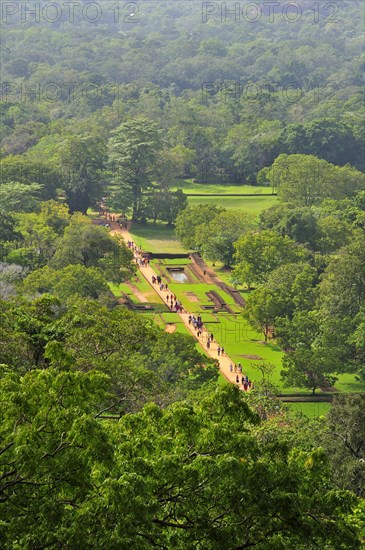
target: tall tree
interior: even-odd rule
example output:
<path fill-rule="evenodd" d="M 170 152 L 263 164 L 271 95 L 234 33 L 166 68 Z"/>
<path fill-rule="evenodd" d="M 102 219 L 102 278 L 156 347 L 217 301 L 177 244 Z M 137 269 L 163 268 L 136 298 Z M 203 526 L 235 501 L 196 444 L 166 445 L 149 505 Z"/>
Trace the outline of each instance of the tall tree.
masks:
<path fill-rule="evenodd" d="M 260 217 L 260 227 L 263 229 L 273 229 L 282 235 L 286 235 L 297 242 L 306 245 L 315 250 L 317 233 L 317 219 L 319 214 L 315 210 L 304 207 L 293 207 L 292 205 L 284 203 L 279 203 L 261 212 Z"/>
<path fill-rule="evenodd" d="M 259 119 L 254 125 L 251 123 L 242 123 L 231 128 L 228 133 L 226 141 L 226 148 L 231 154 L 237 173 L 241 175 L 244 181 L 255 183 L 257 174 L 264 167 L 272 163 L 278 153 L 278 140 L 281 128 L 281 123 L 277 120 L 263 120 Z"/>
<path fill-rule="evenodd" d="M 103 269 L 105 277 L 112 281 L 119 283 L 126 279 L 134 273 L 134 264 L 132 264 L 133 254 L 127 247 L 123 239 L 116 237 L 112 237 L 104 227 L 93 225 L 89 219 L 80 215 L 74 215 L 71 219 L 70 225 L 66 228 L 63 237 L 58 239 L 56 249 L 50 265 L 57 269 L 65 267 L 71 264 L 80 264 L 86 267 L 98 267 Z"/>
<path fill-rule="evenodd" d="M 291 319 L 296 311 L 309 311 L 314 305 L 315 292 L 314 287 L 317 280 L 317 273 L 315 269 L 308 265 L 300 263 L 295 264 L 286 264 L 279 267 L 270 273 L 266 283 L 260 286 L 247 297 L 244 315 L 253 327 L 260 330 L 264 333 L 266 342 L 270 326 L 274 326 L 278 318 L 284 317 Z"/>
<path fill-rule="evenodd" d="M 353 132 L 351 127 L 342 120 L 338 120 L 326 118 L 322 118 L 313 120 L 305 124 L 290 124 L 283 129 L 279 138 L 281 151 L 288 154 L 301 154 L 314 155 L 331 163 L 338 165 L 344 165 L 348 163 L 362 169 L 363 167 L 363 149 L 361 145 L 361 140 L 357 139 Z"/>
<path fill-rule="evenodd" d="M 125 122 L 112 132 L 112 136 L 109 141 L 109 164 L 111 171 L 111 179 L 113 184 L 119 188 L 115 191 L 114 208 L 117 208 L 119 200 L 122 210 L 128 207 L 132 207 L 132 219 L 136 220 L 141 216 L 143 192 L 150 187 L 157 168 L 158 154 L 161 148 L 160 132 L 157 125 L 150 120 L 141 118 Z"/>
<path fill-rule="evenodd" d="M 106 146 L 102 139 L 87 134 L 85 135 L 67 137 L 62 143 L 59 148 L 59 168 L 61 172 L 61 186 L 64 190 L 66 195 L 66 200 L 71 213 L 79 211 L 85 215 L 89 207 L 96 207 L 99 200 L 103 197 L 105 182 L 105 177 L 103 171 L 105 167 L 106 157 Z"/>
<path fill-rule="evenodd" d="M 363 498 L 365 495 L 365 394 L 343 394 L 335 396 L 332 406 L 328 414 L 327 421 L 321 436 L 320 441 L 326 450 L 330 459 L 332 466 L 332 472 L 337 484 L 344 489 L 350 489 Z"/>
<path fill-rule="evenodd" d="M 164 188 L 154 188 L 145 199 L 145 215 L 153 219 L 154 223 L 158 220 L 165 221 L 171 226 L 175 221 L 179 213 L 188 207 L 188 201 L 186 196 L 181 189 L 174 191 Z"/>
<path fill-rule="evenodd" d="M 59 185 L 59 174 L 55 166 L 51 163 L 44 160 L 39 160 L 39 158 L 29 158 L 25 155 L 9 155 L 0 161 L 0 179 L 1 183 L 6 183 L 14 181 L 29 185 L 35 183 L 40 185 L 40 199 L 46 200 L 55 198 L 57 186 Z"/>
<path fill-rule="evenodd" d="M 321 329 L 319 335 L 321 346 L 326 353 L 338 372 L 358 371 L 359 375 L 364 376 L 363 356 L 360 335 L 362 323 L 365 299 L 365 252 L 363 231 L 359 229 L 354 235 L 351 243 L 340 250 L 338 254 L 331 259 L 323 275 L 319 288 L 319 306 L 321 314 Z"/>

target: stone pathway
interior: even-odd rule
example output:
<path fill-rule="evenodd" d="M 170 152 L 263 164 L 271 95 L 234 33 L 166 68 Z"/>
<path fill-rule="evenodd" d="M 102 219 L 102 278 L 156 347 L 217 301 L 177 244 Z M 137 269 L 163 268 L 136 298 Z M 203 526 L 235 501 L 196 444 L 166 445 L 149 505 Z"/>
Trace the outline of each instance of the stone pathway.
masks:
<path fill-rule="evenodd" d="M 180 318 L 191 333 L 199 343 L 208 356 L 219 360 L 219 368 L 221 372 L 228 381 L 237 385 L 243 390 L 243 386 L 241 383 L 242 374 L 238 372 L 230 372 L 230 364 L 234 365 L 234 361 L 226 354 L 218 356 L 218 351 L 219 343 L 215 340 L 210 344 L 210 348 L 207 347 L 207 341 L 210 334 L 203 325 L 201 331 L 202 333 L 200 337 L 197 336 L 197 332 L 194 328 L 192 324 L 189 324 L 189 315 L 192 314 L 184 309 L 183 312 L 176 313 Z M 164 290 L 161 291 L 159 285 L 152 283 L 152 276 L 157 276 L 153 269 L 150 265 L 146 266 L 140 266 L 137 264 L 140 272 L 145 278 L 150 285 L 168 307 L 167 296 L 171 296 L 171 292 Z M 109 222 L 111 225 L 111 233 L 121 235 L 125 241 L 135 242 L 128 230 L 120 228 L 116 222 Z M 237 384 L 236 379 L 237 374 L 239 378 L 239 383 Z M 136 260 L 139 256 L 135 253 Z"/>

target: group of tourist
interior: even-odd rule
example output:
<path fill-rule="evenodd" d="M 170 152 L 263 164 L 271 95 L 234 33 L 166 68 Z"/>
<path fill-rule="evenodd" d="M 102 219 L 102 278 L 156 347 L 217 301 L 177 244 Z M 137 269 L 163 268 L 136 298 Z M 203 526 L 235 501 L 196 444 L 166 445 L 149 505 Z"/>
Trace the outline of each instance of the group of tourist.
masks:
<path fill-rule="evenodd" d="M 189 315 L 188 320 L 188 324 L 191 325 L 191 323 L 196 331 L 197 331 L 196 334 L 198 338 L 203 335 L 203 331 L 202 330 L 203 326 L 203 322 L 201 317 L 199 314 L 197 317 L 193 314 L 194 315 Z M 211 344 L 214 340 L 214 336 L 213 333 L 207 333 L 207 339 L 206 344 L 208 351 L 210 348 Z M 224 356 L 225 352 L 225 348 L 218 345 L 217 350 L 217 355 L 220 356 Z"/>
<path fill-rule="evenodd" d="M 199 314 L 196 318 L 195 315 L 189 315 L 188 320 L 189 325 L 192 324 L 197 331 L 198 328 L 198 330 L 202 328 L 203 324 L 201 316 Z"/>
<path fill-rule="evenodd" d="M 183 307 L 181 303 L 172 292 L 171 294 L 167 294 L 166 298 L 167 304 L 170 308 L 172 311 L 179 312 L 183 312 Z M 158 285 L 161 292 L 164 291 L 169 291 L 168 284 L 163 282 L 160 275 L 154 276 L 156 275 L 152 275 L 151 279 L 153 284 L 157 284 Z"/>
<path fill-rule="evenodd" d="M 145 257 L 142 256 L 142 248 L 134 243 L 135 242 L 127 240 L 127 244 L 128 248 L 133 251 L 135 258 L 136 263 L 141 267 L 145 267 L 149 265 L 150 261 L 149 258 Z"/>
<path fill-rule="evenodd" d="M 145 267 L 149 265 L 149 258 L 145 257 L 139 257 L 141 258 L 136 258 L 136 260 L 137 264 L 141 267 Z"/>
<path fill-rule="evenodd" d="M 183 306 L 179 300 L 173 295 L 169 296 L 171 297 L 167 296 L 167 301 L 169 304 L 169 297 L 170 299 L 170 307 L 172 311 L 183 313 Z"/>
<path fill-rule="evenodd" d="M 151 279 L 153 284 L 155 284 L 159 285 L 161 291 L 166 289 L 167 291 L 168 289 L 168 285 L 163 283 L 161 278 L 159 275 L 157 276 L 152 275 L 152 277 Z"/>
<path fill-rule="evenodd" d="M 104 209 L 103 209 L 99 211 L 99 217 L 103 217 L 105 220 L 110 221 L 116 221 L 116 215 L 112 214 L 111 214 Z"/>
<path fill-rule="evenodd" d="M 133 241 L 129 241 L 128 239 L 127 244 L 128 248 L 132 250 L 135 254 L 136 256 L 141 255 L 142 251 L 142 248 L 134 243 Z"/>
<path fill-rule="evenodd" d="M 242 383 L 243 389 L 246 391 L 252 389 L 252 383 L 247 375 L 243 375 L 242 372 L 242 366 L 240 362 L 239 361 L 238 365 L 230 363 L 230 372 L 236 372 L 236 383 L 238 384 Z"/>

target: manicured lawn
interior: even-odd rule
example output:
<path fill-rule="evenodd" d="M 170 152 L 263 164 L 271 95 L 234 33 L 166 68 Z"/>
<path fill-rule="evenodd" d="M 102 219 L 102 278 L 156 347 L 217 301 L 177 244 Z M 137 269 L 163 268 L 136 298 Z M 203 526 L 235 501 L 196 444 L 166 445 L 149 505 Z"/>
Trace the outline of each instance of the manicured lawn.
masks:
<path fill-rule="evenodd" d="M 150 222 L 143 224 L 135 222 L 129 231 L 137 245 L 141 246 L 143 250 L 156 253 L 185 253 L 187 252 L 181 245 L 174 233 L 174 229 L 163 223 L 155 223 Z"/>
<path fill-rule="evenodd" d="M 147 300 L 146 305 L 151 305 L 154 309 L 154 311 L 162 311 L 167 313 L 168 309 L 161 298 L 157 295 L 149 284 L 140 273 L 137 273 L 135 277 L 130 282 L 133 286 L 137 288 L 139 292 L 143 294 Z M 127 294 L 128 296 L 134 304 L 138 304 L 142 303 L 142 302 L 129 286 L 125 283 L 118 285 L 112 283 L 108 283 L 111 290 L 116 297 L 120 297 L 124 294 Z"/>
<path fill-rule="evenodd" d="M 192 183 L 192 179 L 188 180 L 178 180 L 172 188 L 174 190 L 180 188 L 186 193 L 193 194 L 199 193 L 214 194 L 236 193 L 243 194 L 272 194 L 272 190 L 271 187 L 263 186 L 241 185 L 218 183 Z"/>
<path fill-rule="evenodd" d="M 317 418 L 321 416 L 325 416 L 330 409 L 332 403 L 322 402 L 316 403 L 288 403 L 286 404 L 290 411 L 294 413 L 301 413 L 306 416 L 310 418 Z"/>
<path fill-rule="evenodd" d="M 191 333 L 190 332 L 181 319 L 177 313 L 171 312 L 164 312 L 160 314 L 157 316 L 161 319 L 165 326 L 170 323 L 173 323 L 176 327 L 176 331 L 183 334 L 186 334 L 192 337 Z M 197 343 L 199 346 L 198 342 Z"/>
<path fill-rule="evenodd" d="M 338 380 L 335 384 L 336 389 L 347 392 L 365 392 L 365 382 L 359 381 L 355 379 L 355 374 L 342 374 L 338 375 Z"/>
<path fill-rule="evenodd" d="M 224 269 L 222 265 L 217 263 L 213 264 L 213 262 L 209 261 L 205 261 L 206 264 L 218 275 L 219 279 L 229 285 L 231 285 L 232 284 L 231 279 L 232 271 L 227 269 Z"/>
<path fill-rule="evenodd" d="M 225 350 L 235 364 L 241 362 L 244 374 L 248 375 L 251 380 L 260 380 L 261 375 L 256 365 L 263 362 L 269 362 L 273 364 L 277 367 L 272 375 L 272 383 L 283 386 L 280 382 L 280 370 L 283 353 L 275 344 L 271 343 L 265 344 L 262 340 L 262 336 L 253 330 L 241 315 L 235 316 L 221 313 L 217 315 L 219 323 L 213 324 L 209 322 L 204 322 L 207 329 L 212 332 L 216 340 Z M 262 358 L 260 360 L 243 357 L 242 355 L 254 356 Z M 203 314 L 203 321 L 206 319 Z"/>
<path fill-rule="evenodd" d="M 213 289 L 217 294 L 221 296 L 224 301 L 238 310 L 234 303 L 234 301 L 232 297 L 214 285 L 210 285 L 202 283 L 193 284 L 179 283 L 170 283 L 169 288 L 180 300 L 185 308 L 192 313 L 209 313 L 201 305 L 214 305 L 205 294 Z M 192 301 L 187 294 L 190 292 L 195 294 L 194 298 L 197 297 L 198 301 Z"/>
<path fill-rule="evenodd" d="M 262 211 L 276 204 L 277 200 L 277 196 L 267 195 L 269 196 L 253 197 L 198 197 L 194 197 L 192 196 L 188 197 L 188 201 L 189 205 L 208 204 L 213 204 L 228 209 L 234 209 L 239 210 L 257 215 Z"/>

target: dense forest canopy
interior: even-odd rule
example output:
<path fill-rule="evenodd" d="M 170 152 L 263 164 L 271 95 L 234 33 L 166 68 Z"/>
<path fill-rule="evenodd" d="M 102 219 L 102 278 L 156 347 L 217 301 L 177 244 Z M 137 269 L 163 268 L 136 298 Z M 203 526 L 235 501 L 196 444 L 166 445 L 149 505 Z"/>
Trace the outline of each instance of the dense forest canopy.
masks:
<path fill-rule="evenodd" d="M 362 35 L 363 3 L 355 0 L 324 4 L 307 2 L 295 3 L 258 3 L 256 20 L 247 3 L 151 2 L 147 1 L 119 4 L 105 3 L 90 8 L 86 1 L 74 6 L 58 4 L 59 10 L 39 2 L 32 12 L 29 4 L 6 6 L 3 13 L 2 58 L 2 86 L 3 156 L 10 154 L 41 155 L 45 148 L 52 147 L 66 134 L 95 133 L 106 138 L 110 130 L 138 114 L 154 120 L 164 130 L 165 148 L 170 151 L 185 147 L 182 172 L 201 177 L 204 170 L 213 175 L 222 168 L 234 174 L 238 181 L 255 181 L 258 170 L 270 164 L 281 153 L 312 154 L 339 165 L 348 163 L 360 169 L 364 168 L 362 78 L 364 58 Z M 240 16 L 230 13 L 236 4 Z"/>

